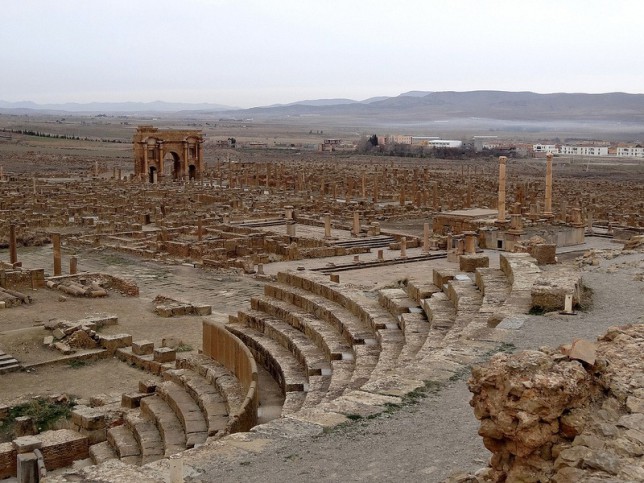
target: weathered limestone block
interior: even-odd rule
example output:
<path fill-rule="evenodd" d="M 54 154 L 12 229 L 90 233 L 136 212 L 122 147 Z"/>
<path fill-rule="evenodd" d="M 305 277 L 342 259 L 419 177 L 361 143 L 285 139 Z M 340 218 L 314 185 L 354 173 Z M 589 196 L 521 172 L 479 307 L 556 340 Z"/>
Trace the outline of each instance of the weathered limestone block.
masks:
<path fill-rule="evenodd" d="M 450 280 L 452 280 L 456 274 L 456 271 L 452 269 L 433 269 L 433 284 L 440 288 Z"/>
<path fill-rule="evenodd" d="M 113 335 L 99 335 L 99 345 L 104 348 L 108 350 L 109 353 L 114 353 L 118 348 L 128 347 L 132 345 L 132 336 L 129 334 L 117 334 Z"/>
<path fill-rule="evenodd" d="M 582 286 L 581 277 L 576 272 L 566 271 L 562 271 L 558 273 L 550 274 L 546 277 L 540 277 L 536 279 L 531 289 L 531 301 L 532 307 L 547 311 L 563 310 L 565 305 L 565 295 L 570 293 L 573 297 L 572 302 L 574 307 L 578 307 L 581 303 Z"/>
<path fill-rule="evenodd" d="M 531 245 L 529 253 L 532 257 L 536 259 L 538 265 L 552 264 L 556 264 L 556 244 L 547 244 L 542 244 Z"/>
<path fill-rule="evenodd" d="M 154 349 L 154 343 L 150 341 L 146 340 L 142 340 L 140 341 L 136 341 L 132 342 L 132 352 L 136 355 L 149 355 L 153 353 Z"/>
<path fill-rule="evenodd" d="M 153 357 L 155 362 L 163 363 L 170 362 L 176 360 L 176 351 L 168 347 L 162 347 L 160 348 L 155 348 Z"/>
<path fill-rule="evenodd" d="M 459 265 L 460 271 L 465 272 L 475 272 L 476 268 L 489 268 L 489 256 L 474 254 L 476 255 L 461 255 L 459 258 Z"/>

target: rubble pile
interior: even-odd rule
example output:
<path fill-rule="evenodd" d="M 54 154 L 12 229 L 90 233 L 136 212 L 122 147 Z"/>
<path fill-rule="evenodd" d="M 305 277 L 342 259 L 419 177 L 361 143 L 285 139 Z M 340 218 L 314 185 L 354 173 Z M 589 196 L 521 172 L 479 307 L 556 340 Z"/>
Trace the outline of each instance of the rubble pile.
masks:
<path fill-rule="evenodd" d="M 468 384 L 473 396 L 471 403 L 475 415 L 481 422 L 479 432 L 487 449 L 493 453 L 489 467 L 462 481 L 491 482 L 546 482 L 567 483 L 587 481 L 644 481 L 644 324 L 611 329 L 595 343 L 579 340 L 555 350 L 544 348 L 538 351 L 525 351 L 514 355 L 498 354 L 485 365 L 474 368 Z"/>
<path fill-rule="evenodd" d="M 101 327 L 109 325 L 114 325 L 118 323 L 118 317 L 111 315 L 101 315 L 99 316 L 89 317 L 76 321 L 59 320 L 55 319 L 45 323 L 45 329 L 51 331 L 51 335 L 44 337 L 43 344 L 66 355 L 72 354 L 79 350 L 95 349 L 99 347 L 99 335 L 97 332 Z"/>

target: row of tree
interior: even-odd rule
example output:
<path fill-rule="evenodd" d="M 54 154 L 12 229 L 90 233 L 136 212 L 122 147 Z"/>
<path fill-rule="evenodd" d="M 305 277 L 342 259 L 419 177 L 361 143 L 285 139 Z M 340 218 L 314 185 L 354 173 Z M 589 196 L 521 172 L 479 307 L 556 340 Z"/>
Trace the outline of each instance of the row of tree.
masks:
<path fill-rule="evenodd" d="M 124 143 L 129 142 L 124 140 L 116 139 L 94 138 L 76 136 L 72 135 L 60 134 L 55 134 L 36 131 L 28 129 L 10 129 L 2 128 L 0 131 L 5 132 L 30 136 L 59 139 L 77 140 L 92 141 L 102 142 L 117 143 Z"/>

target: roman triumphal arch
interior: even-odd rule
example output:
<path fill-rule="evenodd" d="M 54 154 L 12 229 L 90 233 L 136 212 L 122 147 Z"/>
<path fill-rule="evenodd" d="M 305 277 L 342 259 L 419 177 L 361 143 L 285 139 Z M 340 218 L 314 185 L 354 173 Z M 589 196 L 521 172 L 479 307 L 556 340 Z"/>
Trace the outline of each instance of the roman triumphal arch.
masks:
<path fill-rule="evenodd" d="M 201 175 L 203 167 L 203 137 L 200 130 L 160 130 L 152 126 L 139 126 L 133 138 L 134 158 L 134 165 L 135 175 L 152 183 L 157 183 L 165 179 L 178 180 L 184 180 L 197 179 Z"/>

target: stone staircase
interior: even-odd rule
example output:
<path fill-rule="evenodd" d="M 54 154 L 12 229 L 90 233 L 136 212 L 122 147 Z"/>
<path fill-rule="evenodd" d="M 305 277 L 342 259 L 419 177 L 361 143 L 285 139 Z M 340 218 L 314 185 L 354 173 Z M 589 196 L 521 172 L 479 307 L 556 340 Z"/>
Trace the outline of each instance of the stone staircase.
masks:
<path fill-rule="evenodd" d="M 146 464 L 202 444 L 211 436 L 219 437 L 234 432 L 237 414 L 246 397 L 243 389 L 234 375 L 220 364 L 205 356 L 199 355 L 177 360 L 176 368 L 167 370 L 163 374 L 164 381 L 156 384 L 141 381 L 138 393 L 124 395 L 121 423 L 107 429 L 105 441 L 90 446 L 90 456 L 96 465 L 113 458 L 137 465 Z"/>
<path fill-rule="evenodd" d="M 22 370 L 22 365 L 12 356 L 0 350 L 0 375 L 3 374 Z"/>

